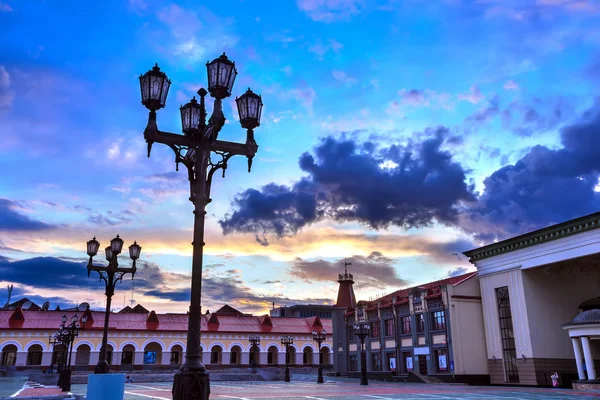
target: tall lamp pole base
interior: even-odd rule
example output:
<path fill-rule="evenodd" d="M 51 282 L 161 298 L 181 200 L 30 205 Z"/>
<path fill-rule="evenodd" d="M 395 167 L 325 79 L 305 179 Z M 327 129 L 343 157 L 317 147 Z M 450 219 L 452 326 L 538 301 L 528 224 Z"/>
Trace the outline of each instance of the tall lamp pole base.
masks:
<path fill-rule="evenodd" d="M 190 370 L 180 371 L 175 374 L 174 379 L 172 392 L 173 400 L 209 400 L 210 388 L 209 374 L 204 370 L 194 371 Z"/>
<path fill-rule="evenodd" d="M 317 383 L 324 383 L 323 375 L 322 371 L 322 367 L 319 366 L 318 371 L 318 376 Z"/>
<path fill-rule="evenodd" d="M 289 367 L 286 366 L 285 373 L 285 374 L 284 382 L 288 382 L 292 381 L 290 379 L 290 372 Z"/>

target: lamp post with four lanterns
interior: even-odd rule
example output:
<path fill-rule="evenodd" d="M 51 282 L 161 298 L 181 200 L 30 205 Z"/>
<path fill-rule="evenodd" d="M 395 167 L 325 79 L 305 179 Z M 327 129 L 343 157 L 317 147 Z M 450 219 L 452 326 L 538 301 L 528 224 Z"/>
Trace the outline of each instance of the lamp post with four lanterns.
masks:
<path fill-rule="evenodd" d="M 205 400 L 209 398 L 210 390 L 209 375 L 201 361 L 200 342 L 202 270 L 206 206 L 211 201 L 210 194 L 212 178 L 215 172 L 221 169 L 224 176 L 229 159 L 235 155 L 247 156 L 249 173 L 258 147 L 254 137 L 254 129 L 259 126 L 262 109 L 262 101 L 260 96 L 255 94 L 249 89 L 236 100 L 241 125 L 247 132 L 245 143 L 236 143 L 216 139 L 225 122 L 225 117 L 222 110 L 222 100 L 230 96 L 237 73 L 236 65 L 224 54 L 207 64 L 208 91 L 203 88 L 199 89 L 200 103 L 195 98 L 180 108 L 183 135 L 159 130 L 156 121 L 156 112 L 165 106 L 168 92 L 171 82 L 157 65 L 140 77 L 140 84 L 142 103 L 150 112 L 144 136 L 148 145 L 148 158 L 154 142 L 168 145 L 174 152 L 177 171 L 180 163 L 187 167 L 190 186 L 190 200 L 194 206 L 194 222 L 191 290 L 185 362 L 174 377 L 172 393 L 174 400 Z M 210 93 L 214 100 L 212 114 L 207 123 L 206 118 L 205 96 Z"/>
<path fill-rule="evenodd" d="M 284 382 L 290 382 L 290 370 L 289 372 L 290 356 L 289 347 L 294 344 L 293 343 L 293 337 L 289 335 L 283 335 L 285 336 L 281 336 L 281 344 L 285 346 L 286 351 L 285 362 L 286 367 L 285 370 L 285 375 Z"/>
<path fill-rule="evenodd" d="M 105 374 L 109 373 L 109 363 L 107 359 L 107 350 L 108 332 L 111 304 L 112 297 L 114 294 L 115 286 L 123 277 L 126 273 L 132 273 L 132 280 L 136 271 L 136 261 L 139 257 L 141 252 L 141 247 L 135 241 L 129 248 L 129 253 L 130 257 L 133 261 L 132 267 L 120 267 L 118 263 L 118 256 L 121 252 L 123 247 L 123 241 L 118 235 L 110 241 L 110 245 L 105 248 L 105 258 L 110 263 L 106 266 L 102 266 L 92 265 L 93 257 L 97 254 L 100 244 L 95 237 L 91 240 L 87 242 L 87 254 L 89 255 L 88 270 L 88 277 L 92 271 L 97 271 L 104 282 L 106 287 L 105 292 L 107 300 L 106 304 L 103 335 L 101 348 L 98 363 L 94 370 L 94 374 Z"/>
<path fill-rule="evenodd" d="M 319 362 L 317 383 L 324 383 L 323 375 L 322 370 L 323 359 L 323 355 L 321 352 L 321 346 L 322 342 L 326 340 L 326 330 L 324 329 L 319 330 L 321 331 L 313 331 L 313 340 L 317 342 L 318 344 Z"/>
<path fill-rule="evenodd" d="M 368 323 L 364 322 L 358 322 L 360 323 L 355 323 L 353 327 L 356 335 L 360 338 L 361 344 L 361 380 L 360 385 L 368 385 L 367 372 L 366 359 L 366 355 L 364 343 L 365 343 L 365 338 L 369 336 L 370 332 L 370 327 Z"/>
<path fill-rule="evenodd" d="M 84 326 L 87 321 L 87 317 L 83 316 L 80 321 L 76 314 L 71 317 L 71 321 L 67 326 L 68 317 L 64 314 L 61 319 L 62 322 L 57 332 L 53 336 L 49 336 L 49 343 L 53 345 L 62 344 L 67 356 L 67 362 L 63 361 L 63 365 L 59 372 L 59 377 L 58 386 L 61 387 L 62 391 L 69 391 L 71 387 L 71 360 L 73 352 L 73 346 L 75 339 L 79 335 L 79 331 L 84 329 Z"/>
<path fill-rule="evenodd" d="M 250 361 L 250 365 L 252 369 L 253 374 L 254 373 L 256 372 L 256 368 L 258 364 L 258 360 L 256 360 L 257 356 L 257 352 L 256 351 L 257 347 L 260 343 L 260 335 L 256 334 L 250 334 L 249 337 L 249 341 L 251 345 L 250 356 L 251 360 Z"/>

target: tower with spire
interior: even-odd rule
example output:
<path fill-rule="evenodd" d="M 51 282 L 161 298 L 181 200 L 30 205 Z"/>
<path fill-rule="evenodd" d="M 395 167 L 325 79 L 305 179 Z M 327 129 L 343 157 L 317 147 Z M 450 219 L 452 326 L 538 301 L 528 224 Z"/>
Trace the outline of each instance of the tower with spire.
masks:
<path fill-rule="evenodd" d="M 342 264 L 344 267 L 344 274 L 339 274 L 338 277 L 339 288 L 338 289 L 338 294 L 336 303 L 336 307 L 344 307 L 348 309 L 354 309 L 356 305 L 356 301 L 354 292 L 353 287 L 354 282 L 353 279 L 353 275 L 348 273 L 347 267 L 353 263 L 344 260 Z"/>

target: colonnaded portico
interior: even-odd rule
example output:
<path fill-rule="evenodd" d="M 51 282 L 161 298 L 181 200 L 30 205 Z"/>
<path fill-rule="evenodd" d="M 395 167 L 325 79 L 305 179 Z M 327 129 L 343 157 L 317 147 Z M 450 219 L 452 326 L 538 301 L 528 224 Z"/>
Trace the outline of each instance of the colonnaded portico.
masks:
<path fill-rule="evenodd" d="M 588 314 L 579 307 L 588 299 L 597 297 L 600 287 L 600 212 L 589 215 L 469 251 L 464 253 L 477 268 L 481 289 L 490 379 L 492 384 L 548 385 L 554 372 L 558 372 L 561 382 L 580 379 L 596 379 L 594 364 L 600 352 L 600 341 L 590 340 L 600 336 L 600 329 L 595 330 L 599 335 L 592 335 L 592 327 L 578 324 L 578 318 L 596 317 L 600 310 Z M 571 321 L 568 332 L 562 326 Z M 587 364 L 587 377 L 581 373 Z"/>

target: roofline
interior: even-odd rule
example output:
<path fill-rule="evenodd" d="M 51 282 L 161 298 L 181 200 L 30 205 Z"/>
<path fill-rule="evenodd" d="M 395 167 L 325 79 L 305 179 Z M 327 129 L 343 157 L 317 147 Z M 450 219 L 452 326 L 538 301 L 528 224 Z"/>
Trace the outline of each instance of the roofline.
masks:
<path fill-rule="evenodd" d="M 472 275 L 466 277 L 458 282 L 455 283 L 451 286 L 455 287 L 461 284 L 477 275 L 479 273 L 476 271 L 474 271 L 470 273 Z"/>
<path fill-rule="evenodd" d="M 600 212 L 596 212 L 588 215 L 553 225 L 517 236 L 498 242 L 463 252 L 464 255 L 468 257 L 470 262 L 474 263 L 479 260 L 490 257 L 528 247 L 542 243 L 562 238 L 586 231 L 600 228 Z"/>

